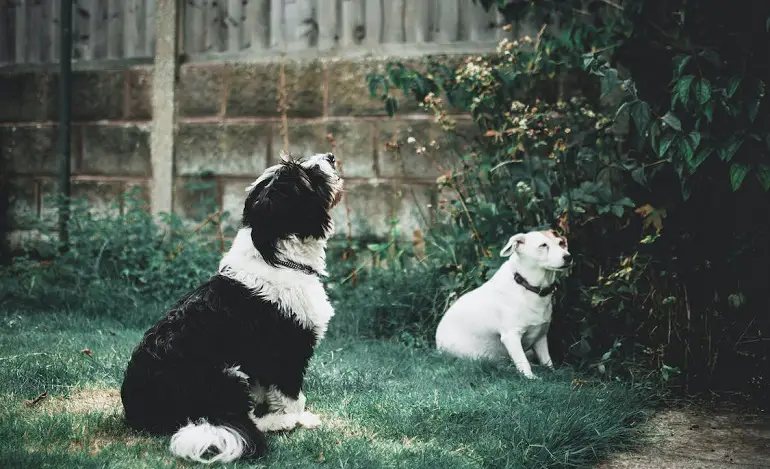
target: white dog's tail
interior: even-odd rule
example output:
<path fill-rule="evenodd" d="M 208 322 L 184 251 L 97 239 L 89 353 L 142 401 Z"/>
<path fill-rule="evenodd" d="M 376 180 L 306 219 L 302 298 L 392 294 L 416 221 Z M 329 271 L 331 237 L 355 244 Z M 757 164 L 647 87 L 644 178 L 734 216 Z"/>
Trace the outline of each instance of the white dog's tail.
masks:
<path fill-rule="evenodd" d="M 202 419 L 195 423 L 190 423 L 177 431 L 171 438 L 170 449 L 175 456 L 204 464 L 221 463 L 228 463 L 244 456 L 260 456 L 265 453 L 266 443 L 264 435 L 258 430 L 253 422 L 243 423 L 246 425 L 232 425 L 228 422 L 214 425 Z"/>

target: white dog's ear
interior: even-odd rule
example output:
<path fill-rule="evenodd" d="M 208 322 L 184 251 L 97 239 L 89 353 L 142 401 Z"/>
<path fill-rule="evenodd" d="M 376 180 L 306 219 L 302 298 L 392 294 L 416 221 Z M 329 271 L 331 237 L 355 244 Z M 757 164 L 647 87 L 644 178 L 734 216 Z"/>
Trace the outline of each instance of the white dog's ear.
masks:
<path fill-rule="evenodd" d="M 525 233 L 518 233 L 510 238 L 507 243 L 503 248 L 500 254 L 503 257 L 507 257 L 513 254 L 514 251 L 517 251 L 519 246 L 524 243 L 525 237 Z"/>
<path fill-rule="evenodd" d="M 289 162 L 291 159 L 291 154 L 283 150 L 280 150 L 279 155 L 280 159 L 284 162 Z"/>

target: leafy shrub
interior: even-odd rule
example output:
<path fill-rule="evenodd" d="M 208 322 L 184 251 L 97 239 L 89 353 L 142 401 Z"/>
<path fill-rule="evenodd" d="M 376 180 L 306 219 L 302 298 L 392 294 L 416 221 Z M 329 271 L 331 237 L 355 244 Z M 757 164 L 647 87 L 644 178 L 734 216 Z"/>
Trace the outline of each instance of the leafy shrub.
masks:
<path fill-rule="evenodd" d="M 769 54 L 770 6 L 728 5 L 717 2 L 604 2 L 479 0 L 487 7 L 498 7 L 510 22 L 525 19 L 543 24 L 537 36 L 502 42 L 496 53 L 469 59 L 456 69 L 436 61 L 420 71 L 394 61 L 385 74 L 367 77 L 371 93 L 381 97 L 389 114 L 398 112 L 398 89 L 409 99 L 417 99 L 445 130 L 450 144 L 457 139 L 451 107 L 470 113 L 482 134 L 439 179 L 447 221 L 432 229 L 430 259 L 437 267 L 450 262 L 463 277 L 456 283 L 464 290 L 485 280 L 500 262 L 494 254 L 512 233 L 551 225 L 567 233 L 579 266 L 565 284 L 553 331 L 564 358 L 610 374 L 656 370 L 666 379 L 684 370 L 683 381 L 691 391 L 723 381 L 742 386 L 758 377 L 770 351 L 760 331 L 767 328 L 770 226 L 755 217 L 770 208 L 768 108 L 764 87 L 770 77 Z M 435 144 L 416 142 L 419 152 L 430 152 Z"/>
<path fill-rule="evenodd" d="M 10 267 L 0 272 L 0 307 L 5 310 L 20 308 L 27 310 L 75 310 L 120 317 L 122 312 L 118 305 L 141 305 L 149 302 L 168 303 L 212 274 L 218 263 L 224 244 L 220 227 L 226 215 L 216 212 L 205 218 L 198 227 L 187 227 L 177 215 L 163 216 L 161 228 L 147 211 L 146 204 L 135 190 L 114 201 L 111 212 L 99 215 L 92 212 L 85 201 L 73 201 L 69 230 L 69 244 L 63 253 L 55 243 L 40 243 L 35 249 L 16 259 Z M 50 227 L 42 220 L 37 228 L 42 232 L 49 231 Z"/>

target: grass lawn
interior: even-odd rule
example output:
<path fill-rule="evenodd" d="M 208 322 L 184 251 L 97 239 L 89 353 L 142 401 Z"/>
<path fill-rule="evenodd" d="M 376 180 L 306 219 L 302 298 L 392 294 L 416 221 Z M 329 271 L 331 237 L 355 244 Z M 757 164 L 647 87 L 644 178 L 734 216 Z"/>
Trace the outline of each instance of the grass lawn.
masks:
<path fill-rule="evenodd" d="M 410 348 L 396 343 L 339 337 L 324 341 L 310 367 L 305 386 L 309 406 L 325 420 L 322 428 L 269 436 L 269 455 L 255 463 L 236 462 L 228 467 L 304 468 L 309 467 L 432 469 L 499 467 L 522 468 L 559 467 L 590 467 L 611 452 L 639 444 L 641 437 L 636 428 L 645 418 L 649 404 L 641 391 L 620 384 L 591 382 L 576 385 L 572 371 L 565 369 L 552 373 L 536 368 L 542 380 L 528 381 L 519 377 L 511 366 L 472 363 L 445 358 L 433 351 Z M 159 309 L 150 308 L 141 312 L 126 311 L 127 322 L 65 314 L 0 313 L 0 468 L 128 468 L 191 467 L 195 464 L 174 459 L 167 450 L 168 438 L 151 438 L 130 432 L 122 421 L 118 389 L 128 355 Z M 24 402 L 45 393 L 47 397 L 33 405 Z"/>

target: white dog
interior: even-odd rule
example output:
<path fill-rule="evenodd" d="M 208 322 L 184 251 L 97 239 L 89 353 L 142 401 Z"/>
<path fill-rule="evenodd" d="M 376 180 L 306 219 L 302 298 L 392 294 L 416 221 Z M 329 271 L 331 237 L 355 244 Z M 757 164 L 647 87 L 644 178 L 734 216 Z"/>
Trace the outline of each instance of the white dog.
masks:
<path fill-rule="evenodd" d="M 572 257 L 568 251 L 566 239 L 551 230 L 517 234 L 511 237 L 501 252 L 501 256 L 511 256 L 489 281 L 459 298 L 447 311 L 438 326 L 436 333 L 436 344 L 438 349 L 459 357 L 478 359 L 511 359 L 518 370 L 528 378 L 534 378 L 526 352 L 533 351 L 540 363 L 552 369 L 553 365 L 548 348 L 547 337 L 552 315 L 552 294 L 556 287 L 558 277 L 571 266 Z"/>

